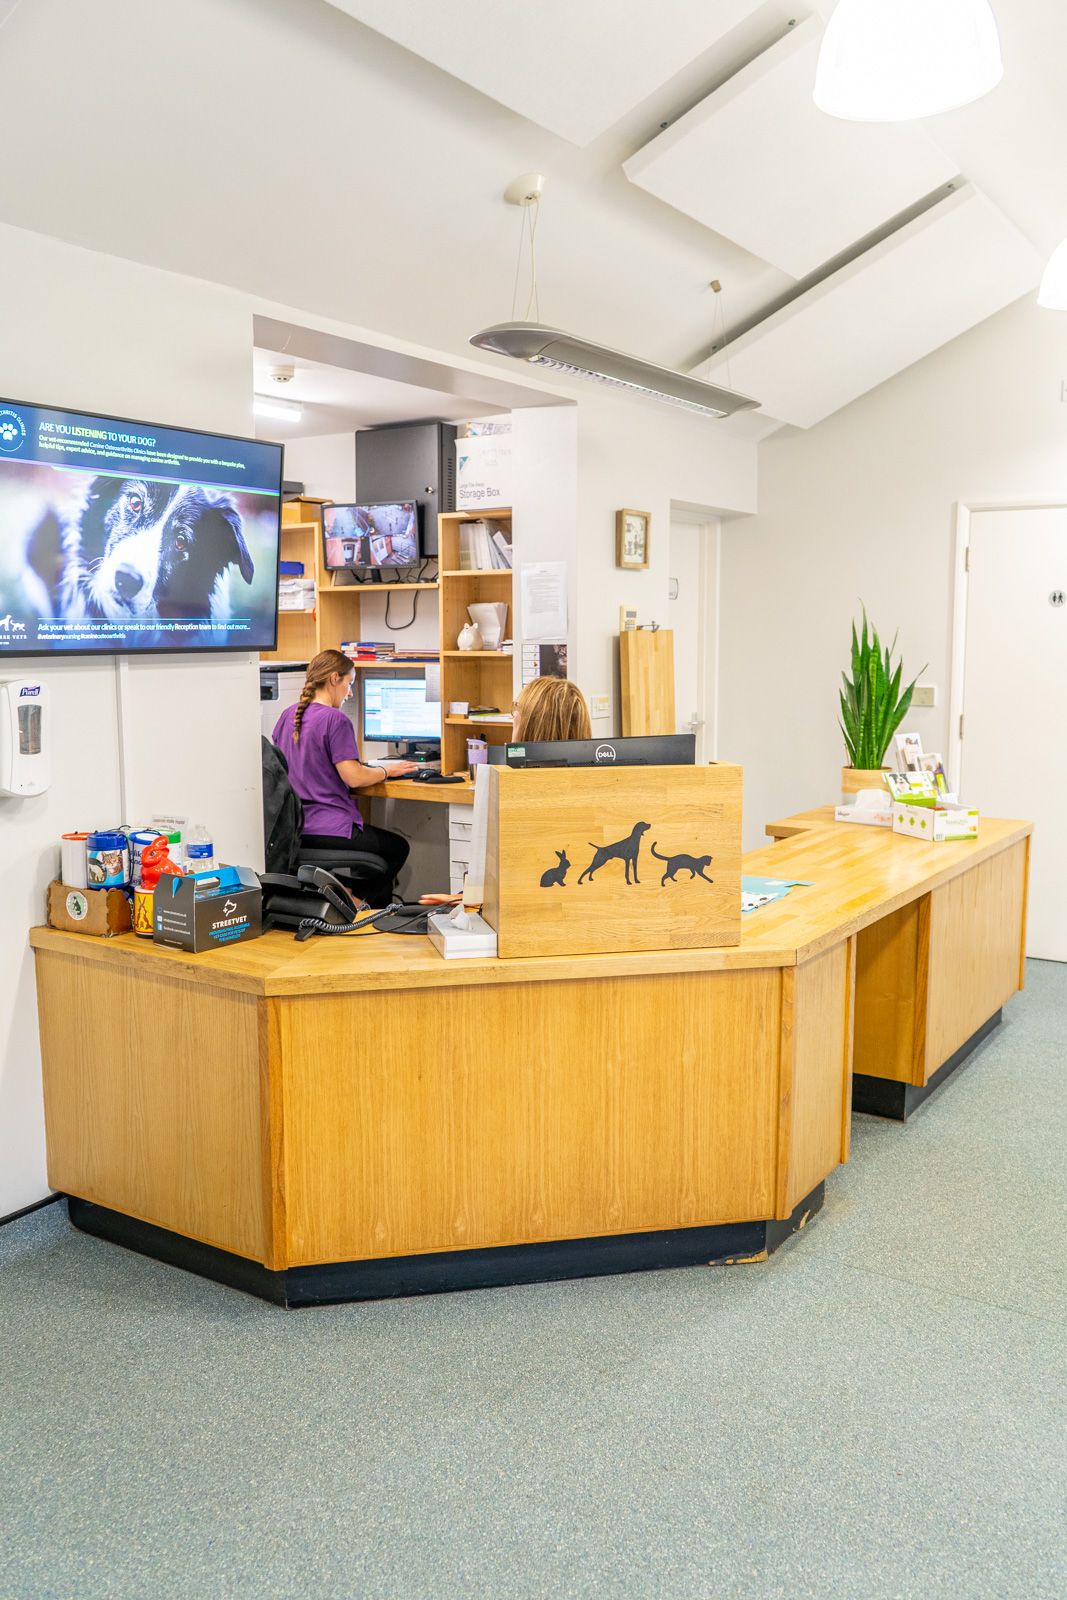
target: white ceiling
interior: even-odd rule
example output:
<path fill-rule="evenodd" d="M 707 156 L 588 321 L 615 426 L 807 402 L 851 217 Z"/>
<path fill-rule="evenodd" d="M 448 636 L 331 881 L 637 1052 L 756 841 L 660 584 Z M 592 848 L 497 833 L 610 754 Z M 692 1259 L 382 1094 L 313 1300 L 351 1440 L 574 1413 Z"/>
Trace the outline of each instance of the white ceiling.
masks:
<path fill-rule="evenodd" d="M 508 180 L 533 168 L 547 175 L 538 236 L 543 319 L 664 364 L 691 368 L 710 352 L 721 307 L 731 329 L 772 312 L 795 279 L 755 250 L 799 264 L 753 233 L 729 240 L 725 216 L 701 209 L 692 217 L 628 181 L 622 166 L 786 33 L 788 21 L 831 7 L 742 0 L 582 0 L 558 18 L 556 0 L 379 0 L 375 22 L 408 41 L 402 45 L 328 0 L 187 0 L 148 5 L 141 0 L 24 0 L 0 28 L 0 141 L 21 157 L 0 163 L 0 220 L 447 351 L 466 354 L 469 334 L 510 314 L 520 214 L 500 198 Z M 1004 44 L 1006 79 L 982 101 L 923 126 L 952 167 L 978 187 L 1043 254 L 1067 233 L 1067 189 L 1060 170 L 1067 141 L 1067 100 L 1059 83 L 1067 49 L 1067 6 L 1060 0 L 994 0 Z M 757 212 L 763 198 L 756 153 L 742 138 L 717 152 L 739 193 L 749 168 Z M 713 277 L 724 284 L 721 302 L 707 288 Z M 826 358 L 845 363 L 851 352 L 843 347 Z"/>
<path fill-rule="evenodd" d="M 916 125 L 848 124 L 818 111 L 811 92 L 823 30 L 820 20 L 812 16 L 793 29 L 624 164 L 624 170 L 633 182 L 709 227 L 713 227 L 796 279 L 803 278 L 957 175 L 955 163 Z"/>
<path fill-rule="evenodd" d="M 660 0 L 635 9 L 613 0 L 536 0 L 528 4 L 487 0 L 331 0 L 340 9 L 540 126 L 580 146 L 592 141 L 761 6 L 763 0 Z"/>
<path fill-rule="evenodd" d="M 467 421 L 474 413 L 470 400 L 445 392 L 266 349 L 254 349 L 254 390 L 257 395 L 301 404 L 304 412 L 298 421 L 256 418 L 256 436 L 285 439 L 352 431 L 381 424 L 421 420 Z M 294 367 L 294 378 L 281 385 L 271 378 L 272 367 Z"/>

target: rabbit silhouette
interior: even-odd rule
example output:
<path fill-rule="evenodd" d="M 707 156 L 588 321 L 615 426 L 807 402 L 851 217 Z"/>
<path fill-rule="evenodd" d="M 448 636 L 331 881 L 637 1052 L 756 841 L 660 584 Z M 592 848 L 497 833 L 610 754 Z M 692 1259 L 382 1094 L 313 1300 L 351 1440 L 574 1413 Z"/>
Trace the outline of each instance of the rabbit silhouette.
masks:
<path fill-rule="evenodd" d="M 565 886 L 566 875 L 571 865 L 564 851 L 557 850 L 558 864 L 542 873 L 540 880 L 540 886 L 544 888 L 555 886 Z"/>

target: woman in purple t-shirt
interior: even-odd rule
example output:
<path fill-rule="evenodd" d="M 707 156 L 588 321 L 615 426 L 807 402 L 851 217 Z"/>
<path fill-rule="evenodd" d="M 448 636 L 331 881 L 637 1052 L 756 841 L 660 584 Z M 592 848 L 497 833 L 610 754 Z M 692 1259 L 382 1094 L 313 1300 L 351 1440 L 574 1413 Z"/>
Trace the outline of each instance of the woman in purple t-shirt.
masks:
<path fill-rule="evenodd" d="M 367 887 L 366 897 L 371 905 L 388 903 L 395 880 L 408 855 L 409 845 L 399 834 L 366 826 L 352 792 L 416 770 L 414 763 L 400 760 L 365 765 L 360 761 L 353 722 L 341 708 L 351 694 L 355 670 L 353 661 L 338 650 L 325 650 L 311 661 L 299 701 L 282 713 L 273 731 L 273 741 L 288 763 L 290 781 L 304 808 L 304 841 L 308 846 L 327 847 L 339 840 L 354 841 L 382 856 L 388 864 L 388 882 Z"/>

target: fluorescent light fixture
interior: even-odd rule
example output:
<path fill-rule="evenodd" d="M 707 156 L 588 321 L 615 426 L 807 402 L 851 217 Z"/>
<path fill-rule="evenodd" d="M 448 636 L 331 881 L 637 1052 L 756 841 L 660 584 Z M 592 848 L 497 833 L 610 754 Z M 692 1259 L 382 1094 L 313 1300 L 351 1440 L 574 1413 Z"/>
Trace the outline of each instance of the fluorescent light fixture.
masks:
<path fill-rule="evenodd" d="M 1037 300 L 1039 305 L 1045 308 L 1060 311 L 1067 311 L 1067 238 L 1056 247 L 1045 268 L 1038 291 Z"/>
<path fill-rule="evenodd" d="M 901 122 L 927 117 L 970 103 L 994 88 L 1004 74 L 997 24 L 988 0 L 839 0 L 825 30 L 817 66 L 814 93 L 815 106 L 834 117 L 861 122 Z"/>
<path fill-rule="evenodd" d="M 261 395 L 254 394 L 253 411 L 256 416 L 272 419 L 296 422 L 302 417 L 303 407 L 298 403 Z"/>
<path fill-rule="evenodd" d="M 538 323 L 514 322 L 492 326 L 470 337 L 470 344 L 550 370 L 631 391 L 703 415 L 721 417 L 758 406 L 758 402 L 712 384 L 617 351 L 591 343 Z"/>

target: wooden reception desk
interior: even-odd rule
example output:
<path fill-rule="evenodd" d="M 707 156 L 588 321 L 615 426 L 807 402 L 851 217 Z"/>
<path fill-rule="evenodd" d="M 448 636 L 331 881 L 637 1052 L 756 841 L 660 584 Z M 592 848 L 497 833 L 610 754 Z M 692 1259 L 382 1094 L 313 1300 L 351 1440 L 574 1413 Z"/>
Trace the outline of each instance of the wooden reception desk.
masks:
<path fill-rule="evenodd" d="M 925 846 L 872 829 L 813 829 L 746 857 L 745 871 L 813 882 L 745 919 L 737 947 L 444 962 L 423 939 L 368 934 L 300 943 L 280 932 L 229 950 L 192 957 L 125 936 L 110 941 L 35 929 L 50 1183 L 68 1195 L 79 1227 L 289 1305 L 764 1256 L 820 1207 L 824 1180 L 848 1156 L 855 996 L 862 985 L 869 994 L 855 1027 L 857 1053 L 869 1051 L 874 1033 L 894 1041 L 886 1059 L 894 1071 L 954 1063 L 1020 984 L 1029 824 L 984 819 L 977 844 Z"/>

